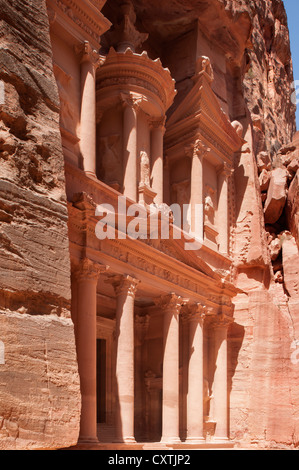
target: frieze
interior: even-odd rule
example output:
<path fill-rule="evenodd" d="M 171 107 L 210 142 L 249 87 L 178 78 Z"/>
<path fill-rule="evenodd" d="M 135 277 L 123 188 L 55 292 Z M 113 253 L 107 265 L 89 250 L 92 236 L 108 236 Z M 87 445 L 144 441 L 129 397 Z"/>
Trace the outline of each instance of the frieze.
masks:
<path fill-rule="evenodd" d="M 94 21 L 94 19 L 90 16 L 85 13 L 84 10 L 79 7 L 78 3 L 73 0 L 53 0 L 57 7 L 70 19 L 86 33 L 96 41 L 96 42 L 100 44 L 101 35 L 108 29 L 108 23 L 109 23 L 107 19 L 103 17 L 107 25 L 107 28 L 104 29 L 99 26 L 99 22 Z"/>

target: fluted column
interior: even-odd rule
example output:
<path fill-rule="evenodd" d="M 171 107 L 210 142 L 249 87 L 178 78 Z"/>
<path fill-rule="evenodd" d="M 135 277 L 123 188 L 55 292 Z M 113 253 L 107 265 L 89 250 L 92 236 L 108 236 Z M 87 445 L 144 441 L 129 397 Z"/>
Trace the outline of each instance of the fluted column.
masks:
<path fill-rule="evenodd" d="M 155 204 L 159 205 L 163 204 L 163 192 L 164 188 L 163 183 L 163 175 L 164 171 L 163 164 L 163 140 L 165 132 L 165 118 L 163 120 L 151 123 L 151 153 L 152 169 L 151 173 L 152 179 L 152 190 L 157 194 L 155 198 Z"/>
<path fill-rule="evenodd" d="M 117 343 L 116 362 L 116 379 L 117 393 L 116 416 L 116 433 L 118 442 L 135 442 L 134 431 L 134 303 L 137 286 L 139 281 L 129 276 L 124 276 L 114 282 L 117 303 L 116 312 L 116 339 Z"/>
<path fill-rule="evenodd" d="M 213 418 L 216 423 L 216 427 L 214 439 L 223 441 L 228 439 L 228 387 L 227 372 L 228 374 L 227 365 L 227 333 L 228 327 L 232 320 L 228 318 L 221 318 L 219 320 L 215 320 L 212 324 L 214 335 L 215 372 L 213 386 L 214 408 L 214 414 Z"/>
<path fill-rule="evenodd" d="M 123 160 L 123 169 L 124 173 L 123 178 L 123 194 L 130 199 L 137 202 L 137 106 L 133 99 L 129 97 L 125 98 L 122 97 L 123 111 L 123 153 L 124 151 Z"/>
<path fill-rule="evenodd" d="M 223 168 L 218 175 L 218 179 L 219 197 L 218 203 L 217 222 L 219 235 L 218 242 L 219 247 L 219 251 L 224 254 L 229 254 L 229 222 L 228 199 L 228 179 L 232 172 L 232 168 L 225 163 Z"/>
<path fill-rule="evenodd" d="M 205 144 L 199 139 L 197 139 L 192 150 L 191 182 L 191 198 L 190 202 L 191 208 L 191 222 L 190 220 L 191 231 L 198 239 L 203 241 L 204 237 L 204 204 L 203 161 L 205 157 L 209 150 Z"/>
<path fill-rule="evenodd" d="M 106 270 L 106 266 L 99 265 L 85 258 L 74 272 L 74 276 L 77 284 L 77 314 L 76 337 L 76 342 L 82 401 L 80 431 L 80 440 L 86 442 L 92 442 L 97 441 L 97 396 L 96 373 L 96 362 L 97 358 L 96 349 L 96 341 L 97 337 L 96 330 L 97 300 L 97 286 L 99 275 Z"/>
<path fill-rule="evenodd" d="M 163 341 L 164 345 L 163 368 L 162 414 L 162 443 L 173 443 L 180 442 L 179 431 L 179 315 L 182 303 L 182 299 L 174 294 L 170 294 L 161 298 L 158 304 L 163 309 Z"/>
<path fill-rule="evenodd" d="M 198 303 L 189 307 L 189 313 L 188 317 L 189 327 L 189 355 L 188 378 L 187 412 L 187 441 L 193 443 L 200 443 L 204 441 L 203 425 L 204 415 L 204 411 L 203 406 L 204 402 L 203 391 L 203 324 L 205 316 L 204 313 L 204 307 Z"/>
<path fill-rule="evenodd" d="M 100 57 L 96 51 L 92 49 L 89 42 L 85 41 L 82 45 L 76 47 L 76 53 L 80 56 L 81 72 L 81 102 L 80 125 L 80 148 L 83 160 L 83 169 L 87 175 L 95 177 L 96 175 L 96 70 L 100 63 Z"/>

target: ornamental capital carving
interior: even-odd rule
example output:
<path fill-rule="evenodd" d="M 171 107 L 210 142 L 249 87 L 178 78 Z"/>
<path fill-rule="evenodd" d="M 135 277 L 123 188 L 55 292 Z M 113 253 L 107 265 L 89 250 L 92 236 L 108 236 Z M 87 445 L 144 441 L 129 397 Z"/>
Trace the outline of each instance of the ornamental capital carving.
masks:
<path fill-rule="evenodd" d="M 143 100 L 143 98 L 140 94 L 140 96 L 132 95 L 134 94 L 129 94 L 121 93 L 120 95 L 120 99 L 123 109 L 127 108 L 125 107 L 129 107 L 133 108 L 137 113 L 141 108 L 140 107 Z"/>
<path fill-rule="evenodd" d="M 92 48 L 89 42 L 90 41 L 85 41 L 82 44 L 75 46 L 75 51 L 78 56 L 79 56 L 81 64 L 85 62 L 89 62 L 93 65 L 95 69 L 101 65 L 103 65 L 105 61 L 105 58 L 99 55 L 97 51 Z"/>
<path fill-rule="evenodd" d="M 150 119 L 149 124 L 151 130 L 156 130 L 160 129 L 164 135 L 166 130 L 165 124 L 166 122 L 166 117 L 164 116 L 165 117 L 161 117 L 161 119 L 155 119 L 157 120 Z"/>
<path fill-rule="evenodd" d="M 93 262 L 88 258 L 84 258 L 80 263 L 73 268 L 73 274 L 76 279 L 80 281 L 85 280 L 90 280 L 97 281 L 99 277 L 101 274 L 106 272 L 109 268 L 108 266 Z"/>
<path fill-rule="evenodd" d="M 123 294 L 125 294 L 128 296 L 135 298 L 136 293 L 138 285 L 140 281 L 128 275 L 123 275 L 125 276 L 115 276 L 110 279 L 107 282 L 111 283 L 114 289 L 116 296 L 117 297 Z"/>
<path fill-rule="evenodd" d="M 189 321 L 199 321 L 201 324 L 202 325 L 205 319 L 206 315 L 206 306 L 199 303 L 195 303 L 190 305 L 188 305 L 189 313 Z"/>
<path fill-rule="evenodd" d="M 169 311 L 170 310 L 174 312 L 175 313 L 180 313 L 182 305 L 184 304 L 184 300 L 182 297 L 178 296 L 174 293 L 170 293 L 172 294 L 165 295 L 160 297 L 161 298 L 156 299 L 155 304 L 163 310 Z"/>
<path fill-rule="evenodd" d="M 220 172 L 227 180 L 233 174 L 233 170 L 232 166 L 225 162 L 224 162 L 223 166 L 220 171 Z"/>
<path fill-rule="evenodd" d="M 188 146 L 185 150 L 187 155 L 192 157 L 193 158 L 199 158 L 202 160 L 206 157 L 211 150 L 199 137 L 195 140 L 194 144 Z"/>
<path fill-rule="evenodd" d="M 214 330 L 219 329 L 227 329 L 234 321 L 233 317 L 230 317 L 226 315 L 222 314 L 209 318 L 209 323 L 210 327 Z"/>

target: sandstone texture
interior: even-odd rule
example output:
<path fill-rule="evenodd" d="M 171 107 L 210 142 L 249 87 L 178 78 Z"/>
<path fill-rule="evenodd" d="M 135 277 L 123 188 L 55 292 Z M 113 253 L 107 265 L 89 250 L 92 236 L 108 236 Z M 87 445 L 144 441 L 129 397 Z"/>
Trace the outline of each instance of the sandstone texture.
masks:
<path fill-rule="evenodd" d="M 0 418 L 1 448 L 55 448 L 61 445 L 73 445 L 77 439 L 80 411 L 80 397 L 73 327 L 70 318 L 70 264 L 68 251 L 67 214 L 64 181 L 64 168 L 59 127 L 59 100 L 52 65 L 48 18 L 45 1 L 2 1 L 0 7 L 0 78 L 4 91 L 4 101 L 0 106 L 0 281 L 1 339 L 5 348 L 5 364 L 0 366 Z"/>

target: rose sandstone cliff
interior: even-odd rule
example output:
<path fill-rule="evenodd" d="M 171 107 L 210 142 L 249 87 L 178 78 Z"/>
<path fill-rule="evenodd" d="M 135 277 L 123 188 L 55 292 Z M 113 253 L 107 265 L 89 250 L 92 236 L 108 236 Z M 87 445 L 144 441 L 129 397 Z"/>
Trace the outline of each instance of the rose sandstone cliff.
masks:
<path fill-rule="evenodd" d="M 0 107 L 0 339 L 4 345 L 4 364 L 0 365 L 0 449 L 53 448 L 74 444 L 77 440 L 80 412 L 80 395 L 73 327 L 70 317 L 70 266 L 68 251 L 67 216 L 64 182 L 64 169 L 59 127 L 59 101 L 52 66 L 48 19 L 45 1 L 34 0 L 22 2 L 14 0 L 9 2 L 1 0 L 0 9 L 0 78 L 4 93 L 4 99 Z"/>
<path fill-rule="evenodd" d="M 298 330 L 299 326 L 298 247 L 298 133 L 292 142 L 295 132 L 294 107 L 290 100 L 293 77 L 286 16 L 282 0 L 212 0 L 208 2 L 203 0 L 134 1 L 139 30 L 150 35 L 145 47 L 152 59 L 159 57 L 175 79 L 178 92 L 170 116 L 193 85 L 197 56 L 210 56 L 214 74 L 213 88 L 224 110 L 244 140 L 242 150 L 235 158 L 234 184 L 231 190 L 231 217 L 233 221 L 230 244 L 233 261 L 232 280 L 242 292 L 235 299 L 235 321 L 229 333 L 230 433 L 239 447 L 277 448 L 298 446 Z M 45 0 L 13 0 L 9 3 L 1 0 L 0 11 L 0 77 L 5 87 L 5 102 L 0 107 L 0 266 L 0 339 L 5 345 L 5 364 L 0 366 L 0 448 L 50 448 L 71 446 L 77 441 L 80 415 L 80 397 L 73 328 L 70 318 L 70 274 L 63 161 L 59 129 L 59 103 L 51 59 L 51 50 Z M 113 23 L 118 14 L 107 1 L 102 11 Z M 104 49 L 108 39 L 104 37 L 102 43 Z"/>

